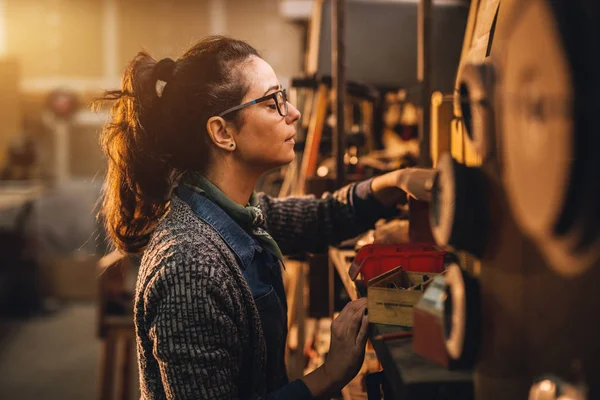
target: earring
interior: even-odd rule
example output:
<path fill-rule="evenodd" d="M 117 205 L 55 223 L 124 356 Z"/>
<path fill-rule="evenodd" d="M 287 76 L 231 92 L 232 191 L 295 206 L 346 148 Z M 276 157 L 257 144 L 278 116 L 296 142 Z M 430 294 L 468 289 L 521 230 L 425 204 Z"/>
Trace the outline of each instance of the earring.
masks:
<path fill-rule="evenodd" d="M 230 147 L 234 147 L 234 143 L 232 143 L 231 142 Z"/>

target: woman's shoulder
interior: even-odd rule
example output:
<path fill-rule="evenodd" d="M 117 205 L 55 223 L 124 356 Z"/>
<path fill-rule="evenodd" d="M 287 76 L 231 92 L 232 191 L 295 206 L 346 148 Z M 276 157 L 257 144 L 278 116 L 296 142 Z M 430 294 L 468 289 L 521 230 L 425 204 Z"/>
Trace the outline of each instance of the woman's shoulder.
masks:
<path fill-rule="evenodd" d="M 195 216 L 189 206 L 178 198 L 174 197 L 167 213 L 159 222 L 152 235 L 143 255 L 138 276 L 138 282 L 143 281 L 147 282 L 160 271 L 164 275 L 176 274 L 185 268 L 186 274 L 215 277 L 222 282 L 230 278 L 233 264 L 237 268 L 235 258 L 227 246 L 216 232 L 207 224 Z"/>
<path fill-rule="evenodd" d="M 207 223 L 196 217 L 190 207 L 184 202 L 177 197 L 173 197 L 169 209 L 157 225 L 145 251 L 145 255 L 150 254 L 169 252 L 176 250 L 183 252 L 191 257 L 199 253 L 215 252 L 219 250 L 219 236 Z"/>

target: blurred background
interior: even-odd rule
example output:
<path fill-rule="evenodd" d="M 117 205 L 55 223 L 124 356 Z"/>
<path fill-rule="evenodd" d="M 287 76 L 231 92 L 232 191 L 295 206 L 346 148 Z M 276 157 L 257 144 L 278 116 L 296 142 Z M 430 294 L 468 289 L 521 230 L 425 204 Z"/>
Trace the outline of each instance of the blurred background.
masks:
<path fill-rule="evenodd" d="M 103 316 L 107 306 L 99 261 L 112 250 L 95 218 L 106 163 L 98 144 L 98 133 L 108 118 L 107 109 L 92 111 L 89 104 L 106 90 L 119 88 L 121 72 L 138 51 L 145 49 L 157 59 L 170 56 L 174 59 L 207 34 L 225 34 L 250 42 L 274 68 L 283 86 L 294 90 L 293 98 L 305 116 L 299 123 L 297 150 L 302 153 L 307 142 L 314 153 L 314 124 L 321 124 L 315 153 L 309 165 L 296 164 L 265 176 L 259 188 L 276 196 L 310 192 L 318 195 L 331 184 L 333 119 L 331 103 L 317 91 L 323 85 L 331 89 L 331 6 L 328 1 L 293 0 L 0 0 L 0 291 L 0 397 L 4 399 L 88 399 L 99 395 L 102 364 L 111 353 L 107 349 Z M 418 157 L 417 1 L 365 1 L 351 1 L 347 11 L 347 59 L 350 100 L 347 116 L 348 144 L 344 158 L 350 180 L 361 179 L 399 167 L 415 165 Z M 445 94 L 452 93 L 469 10 L 469 1 L 436 1 L 433 13 L 433 59 L 432 88 Z M 117 366 L 133 383 L 128 390 L 136 397 L 138 393 L 135 361 Z M 126 296 L 108 306 L 131 312 L 131 299 Z M 131 287 L 135 279 L 135 264 L 124 268 L 125 285 Z M 133 356 L 130 343 L 118 351 Z M 298 181 L 298 176 L 315 178 Z"/>
<path fill-rule="evenodd" d="M 122 71 L 138 50 L 147 49 L 155 58 L 170 57 L 175 58 L 204 36 L 217 33 L 230 35 L 247 40 L 257 48 L 278 73 L 283 84 L 302 71 L 303 52 L 310 1 L 297 5 L 300 15 L 285 15 L 285 2 L 267 0 L 1 0 L 0 5 L 0 243 L 2 258 L 0 262 L 0 397 L 4 399 L 87 399 L 97 397 L 100 364 L 101 344 L 97 331 L 98 260 L 107 252 L 107 244 L 95 220 L 95 208 L 102 184 L 105 162 L 98 143 L 98 133 L 107 116 L 106 110 L 91 112 L 89 104 L 105 90 L 118 88 Z"/>

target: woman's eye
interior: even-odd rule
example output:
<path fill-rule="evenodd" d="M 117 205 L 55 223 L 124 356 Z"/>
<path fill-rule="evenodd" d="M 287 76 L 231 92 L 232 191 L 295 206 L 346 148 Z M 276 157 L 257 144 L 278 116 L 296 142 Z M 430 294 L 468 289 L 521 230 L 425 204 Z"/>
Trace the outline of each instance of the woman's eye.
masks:
<path fill-rule="evenodd" d="M 267 106 L 271 109 L 276 110 L 277 108 L 275 104 L 270 104 Z"/>

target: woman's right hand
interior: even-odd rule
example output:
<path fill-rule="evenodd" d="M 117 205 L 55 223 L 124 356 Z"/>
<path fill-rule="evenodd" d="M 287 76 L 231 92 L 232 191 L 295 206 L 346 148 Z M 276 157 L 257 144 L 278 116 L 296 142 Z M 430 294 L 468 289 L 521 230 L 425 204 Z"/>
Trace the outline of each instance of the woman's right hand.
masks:
<path fill-rule="evenodd" d="M 347 304 L 340 313 L 337 318 L 333 320 L 331 328 L 331 341 L 330 348 L 323 366 L 325 373 L 334 387 L 342 388 L 352 380 L 359 371 L 364 360 L 368 325 L 368 319 L 366 314 L 367 298 L 361 298 Z"/>

